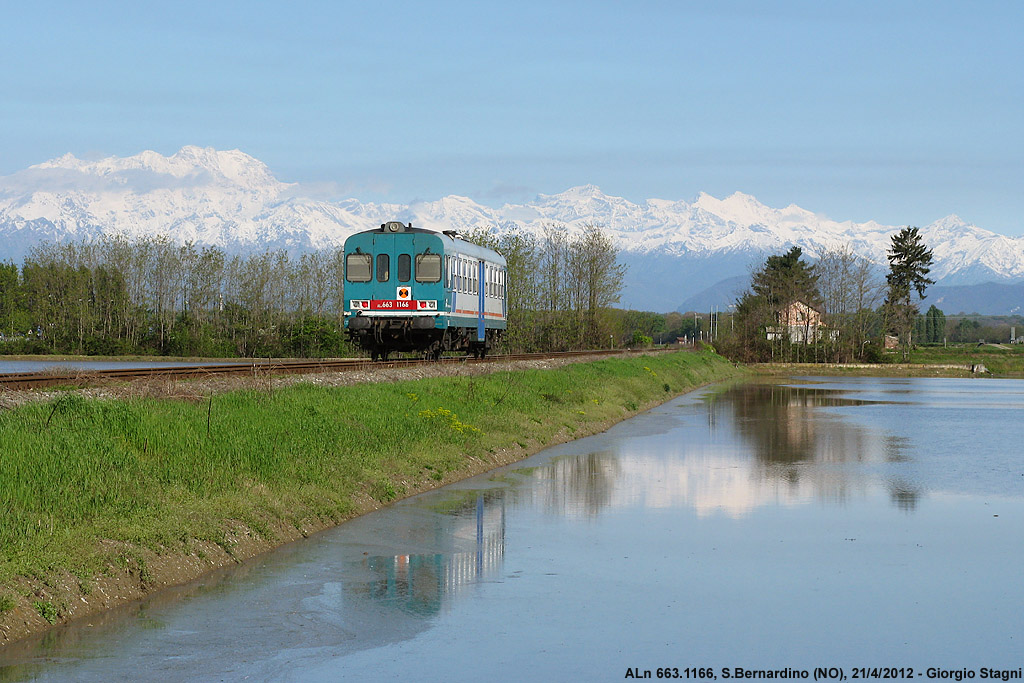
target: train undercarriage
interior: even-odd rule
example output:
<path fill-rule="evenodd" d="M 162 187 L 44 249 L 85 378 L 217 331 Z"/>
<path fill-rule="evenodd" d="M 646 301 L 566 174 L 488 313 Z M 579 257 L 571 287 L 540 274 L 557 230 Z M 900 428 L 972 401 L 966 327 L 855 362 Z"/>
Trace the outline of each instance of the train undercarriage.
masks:
<path fill-rule="evenodd" d="M 358 316 L 350 319 L 348 323 L 348 333 L 350 340 L 368 352 L 373 360 L 386 360 L 391 352 L 417 352 L 430 359 L 438 359 L 446 352 L 466 352 L 477 358 L 482 358 L 499 343 L 503 330 L 486 329 L 484 341 L 477 341 L 477 328 L 453 327 L 445 329 L 435 329 L 433 317 L 380 317 Z"/>

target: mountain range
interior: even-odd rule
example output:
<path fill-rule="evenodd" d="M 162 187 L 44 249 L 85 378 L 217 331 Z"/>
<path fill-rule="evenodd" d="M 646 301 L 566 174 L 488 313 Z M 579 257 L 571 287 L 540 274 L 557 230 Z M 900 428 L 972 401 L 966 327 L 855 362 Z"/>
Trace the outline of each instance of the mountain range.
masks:
<path fill-rule="evenodd" d="M 431 230 L 486 228 L 497 231 L 541 232 L 546 225 L 562 225 L 571 232 L 596 223 L 613 239 L 628 270 L 621 304 L 630 308 L 659 311 L 724 309 L 744 286 L 749 273 L 769 256 L 799 245 L 811 260 L 826 250 L 846 246 L 884 269 L 889 239 L 901 226 L 836 221 L 794 205 L 774 209 L 739 191 L 721 200 L 701 192 L 693 201 L 649 199 L 641 204 L 606 194 L 593 185 L 577 186 L 559 194 L 537 196 L 532 202 L 491 208 L 459 195 L 409 204 L 365 203 L 355 199 L 328 201 L 312 198 L 302 185 L 278 181 L 264 163 L 242 152 L 188 146 L 169 157 L 148 150 L 135 156 L 83 161 L 69 154 L 0 178 L 0 260 L 21 261 L 34 245 L 47 241 L 87 240 L 114 233 L 131 237 L 166 235 L 176 241 L 219 246 L 231 252 L 280 247 L 298 251 L 339 246 L 350 233 L 373 228 L 388 220 L 401 220 Z M 1024 240 L 989 232 L 952 215 L 920 227 L 925 243 L 934 250 L 932 276 L 950 298 L 978 313 L 1012 313 L 1024 308 Z M 1001 286 L 1001 297 L 992 298 L 986 282 Z"/>

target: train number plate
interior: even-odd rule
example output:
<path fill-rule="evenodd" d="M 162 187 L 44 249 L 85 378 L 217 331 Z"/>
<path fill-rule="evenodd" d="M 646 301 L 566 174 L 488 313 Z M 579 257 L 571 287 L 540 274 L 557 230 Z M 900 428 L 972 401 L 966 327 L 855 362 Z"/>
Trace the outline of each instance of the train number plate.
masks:
<path fill-rule="evenodd" d="M 437 300 L 370 300 L 369 305 L 369 310 L 406 310 L 437 311 Z"/>
<path fill-rule="evenodd" d="M 370 310 L 415 310 L 415 300 L 371 300 L 370 305 Z"/>

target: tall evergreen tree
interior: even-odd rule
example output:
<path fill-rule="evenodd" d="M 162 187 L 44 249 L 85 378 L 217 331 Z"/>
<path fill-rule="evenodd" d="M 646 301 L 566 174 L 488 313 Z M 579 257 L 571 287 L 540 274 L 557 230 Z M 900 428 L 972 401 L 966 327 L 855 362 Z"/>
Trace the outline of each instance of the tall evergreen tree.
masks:
<path fill-rule="evenodd" d="M 925 341 L 932 343 L 942 342 L 944 335 L 946 322 L 944 313 L 934 305 L 931 305 L 925 315 L 926 321 L 926 336 Z"/>
<path fill-rule="evenodd" d="M 926 247 L 919 233 L 919 228 L 909 226 L 891 237 L 891 247 L 887 255 L 890 265 L 890 271 L 886 277 L 888 292 L 885 304 L 890 326 L 900 337 L 904 360 L 908 358 L 911 341 L 911 331 L 918 308 L 912 296 L 915 291 L 918 299 L 923 298 L 926 287 L 935 282 L 927 277 L 933 260 L 932 251 Z"/>
<path fill-rule="evenodd" d="M 737 348 L 734 355 L 747 360 L 764 360 L 777 357 L 789 343 L 787 335 L 775 335 L 776 344 L 769 344 L 766 336 L 767 328 L 778 325 L 780 312 L 791 303 L 799 301 L 816 308 L 821 306 L 821 298 L 817 283 L 818 277 L 813 268 L 802 257 L 802 249 L 794 246 L 786 254 L 769 256 L 763 267 L 752 275 L 750 289 L 741 295 L 736 304 Z"/>

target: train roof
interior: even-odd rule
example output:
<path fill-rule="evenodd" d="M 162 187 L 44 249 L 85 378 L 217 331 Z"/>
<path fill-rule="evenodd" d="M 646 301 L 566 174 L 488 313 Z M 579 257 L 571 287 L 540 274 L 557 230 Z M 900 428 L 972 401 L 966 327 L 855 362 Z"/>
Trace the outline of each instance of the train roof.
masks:
<path fill-rule="evenodd" d="M 438 232 L 433 230 L 412 227 L 411 224 L 398 230 L 391 230 L 387 228 L 393 223 L 386 223 L 379 228 L 359 232 L 349 236 L 346 240 L 346 249 L 349 240 L 355 237 L 378 234 L 394 234 L 413 233 L 433 235 L 442 241 L 446 253 L 458 253 L 483 260 L 496 262 L 506 266 L 506 259 L 496 251 L 474 244 L 458 237 L 455 231 Z"/>

